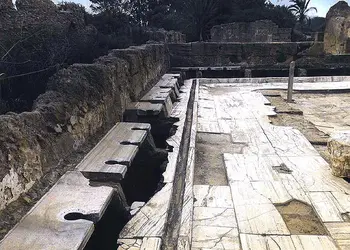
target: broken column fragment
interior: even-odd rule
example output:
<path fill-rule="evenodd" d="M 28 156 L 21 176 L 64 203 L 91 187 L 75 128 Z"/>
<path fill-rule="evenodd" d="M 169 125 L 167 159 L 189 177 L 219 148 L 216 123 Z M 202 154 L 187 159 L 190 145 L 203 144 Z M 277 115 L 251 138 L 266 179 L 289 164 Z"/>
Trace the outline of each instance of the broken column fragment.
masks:
<path fill-rule="evenodd" d="M 328 143 L 328 150 L 331 156 L 331 165 L 332 173 L 334 176 L 341 177 L 345 178 L 343 177 L 349 178 L 350 176 L 350 131 L 342 131 L 344 132 L 339 132 L 331 135 L 331 139 Z"/>

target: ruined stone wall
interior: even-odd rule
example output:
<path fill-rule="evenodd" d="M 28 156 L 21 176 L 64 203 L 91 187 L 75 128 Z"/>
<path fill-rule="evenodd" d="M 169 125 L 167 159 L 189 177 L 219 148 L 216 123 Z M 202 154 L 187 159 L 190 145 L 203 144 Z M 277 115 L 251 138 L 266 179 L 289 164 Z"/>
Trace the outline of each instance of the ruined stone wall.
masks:
<path fill-rule="evenodd" d="M 19 114 L 11 113 L 0 116 L 0 210 L 19 197 L 19 195 L 26 191 L 46 173 L 54 171 L 56 164 L 68 155 L 78 149 L 92 136 L 101 130 L 107 131 L 117 122 L 121 120 L 122 114 L 125 108 L 131 101 L 135 101 L 154 84 L 169 69 L 169 54 L 165 45 L 145 45 L 121 50 L 113 50 L 106 56 L 99 58 L 92 64 L 75 64 L 58 72 L 49 80 L 47 92 L 37 98 L 31 112 L 27 112 Z"/>
<path fill-rule="evenodd" d="M 215 26 L 211 29 L 211 41 L 214 42 L 278 42 L 291 42 L 291 29 L 279 28 L 276 24 L 269 20 L 261 20 L 254 22 L 249 23 L 243 22 L 239 22 L 226 24 Z"/>
<path fill-rule="evenodd" d="M 171 66 L 175 67 L 216 66 L 241 65 L 247 66 L 248 65 L 253 66 L 260 65 L 264 66 L 268 65 L 283 64 L 289 63 L 293 57 L 297 55 L 299 48 L 302 43 L 212 43 L 194 43 L 172 44 L 168 44 L 171 57 Z"/>
<path fill-rule="evenodd" d="M 85 26 L 84 13 L 82 12 L 59 11 L 56 5 L 50 0 L 16 0 L 16 10 L 14 7 L 11 0 L 7 0 L 0 4 L 0 41 L 7 39 L 11 39 L 11 37 L 17 38 L 16 34 L 23 32 L 23 38 L 25 38 L 27 34 L 31 34 L 32 31 L 35 31 L 43 27 L 50 27 L 51 25 L 60 26 L 63 30 L 67 30 L 72 27 L 76 29 L 83 29 Z"/>
<path fill-rule="evenodd" d="M 185 43 L 186 41 L 186 35 L 183 34 L 183 33 L 175 31 L 167 31 L 163 29 L 147 29 L 143 31 L 146 41 L 153 41 L 163 43 Z"/>
<path fill-rule="evenodd" d="M 324 48 L 325 52 L 329 54 L 336 55 L 350 54 L 350 8 L 346 1 L 340 1 L 332 7 L 331 7 L 326 17 L 326 25 L 324 37 Z"/>

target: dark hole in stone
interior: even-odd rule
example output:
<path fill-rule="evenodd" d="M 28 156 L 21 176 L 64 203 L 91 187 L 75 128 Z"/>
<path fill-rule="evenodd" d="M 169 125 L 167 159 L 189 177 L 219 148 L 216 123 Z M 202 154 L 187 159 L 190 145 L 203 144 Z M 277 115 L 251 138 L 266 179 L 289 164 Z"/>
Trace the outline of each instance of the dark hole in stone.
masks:
<path fill-rule="evenodd" d="M 346 178 L 342 178 L 349 183 L 350 183 L 350 178 L 344 177 Z"/>
<path fill-rule="evenodd" d="M 121 164 L 117 161 L 113 160 L 108 160 L 110 161 L 106 161 L 105 164 L 110 165 L 116 165 Z"/>
<path fill-rule="evenodd" d="M 141 130 L 148 131 L 148 129 L 146 128 L 139 128 L 135 127 L 130 130 L 138 131 L 136 130 Z"/>
<path fill-rule="evenodd" d="M 75 212 L 73 213 L 69 213 L 64 216 L 64 219 L 70 221 L 74 221 L 82 219 L 86 220 L 93 221 L 91 218 L 91 216 L 82 214 L 82 213 Z"/>
<path fill-rule="evenodd" d="M 123 141 L 119 143 L 122 145 L 139 145 L 139 143 L 126 141 Z"/>
<path fill-rule="evenodd" d="M 128 169 L 127 173 L 121 184 L 123 188 L 126 199 L 129 205 L 130 205 L 135 201 L 147 202 L 154 194 L 162 188 L 163 175 L 162 175 L 166 168 L 168 161 L 168 153 L 165 149 L 166 145 L 165 141 L 167 137 L 162 138 L 164 146 L 164 149 L 157 148 L 152 136 L 148 135 L 144 142 L 139 148 L 139 151 L 131 165 Z"/>
<path fill-rule="evenodd" d="M 177 126 L 173 124 L 180 120 L 177 118 L 173 118 L 169 117 L 171 118 L 158 119 L 150 121 L 149 122 L 151 125 L 151 133 L 153 137 L 154 142 L 157 148 L 166 149 L 168 145 L 167 146 L 166 140 L 170 137 L 175 134 L 177 130 Z"/>
<path fill-rule="evenodd" d="M 116 193 L 111 202 L 107 208 L 101 220 L 95 223 L 95 230 L 87 244 L 84 250 L 93 250 L 100 249 L 109 250 L 113 250 L 117 249 L 117 240 L 119 234 L 130 218 L 130 214 L 125 208 L 127 205 L 120 198 Z"/>

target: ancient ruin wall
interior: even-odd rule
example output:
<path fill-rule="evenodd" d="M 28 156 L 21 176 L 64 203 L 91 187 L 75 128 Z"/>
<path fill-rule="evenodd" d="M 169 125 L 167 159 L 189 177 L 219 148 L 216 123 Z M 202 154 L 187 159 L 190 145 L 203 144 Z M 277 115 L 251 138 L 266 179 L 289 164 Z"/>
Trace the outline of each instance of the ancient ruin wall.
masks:
<path fill-rule="evenodd" d="M 60 71 L 49 80 L 47 92 L 37 98 L 32 111 L 19 114 L 10 113 L 0 117 L 0 210 L 19 197 L 19 195 L 26 191 L 46 173 L 54 171 L 57 163 L 82 146 L 89 137 L 93 136 L 100 130 L 108 131 L 116 122 L 121 120 L 122 114 L 125 108 L 131 101 L 135 101 L 155 83 L 169 69 L 169 55 L 165 45 L 145 45 L 138 47 L 133 47 L 123 50 L 113 50 L 106 56 L 99 58 L 92 64 L 76 64 Z"/>
<path fill-rule="evenodd" d="M 326 17 L 326 25 L 324 37 L 324 48 L 325 52 L 330 54 L 337 55 L 350 54 L 350 8 L 346 1 L 341 1 L 331 7 Z"/>
<path fill-rule="evenodd" d="M 0 41 L 13 37 L 18 40 L 17 34 L 21 31 L 24 33 L 23 38 L 28 34 L 39 29 L 47 28 L 53 25 L 56 27 L 66 31 L 73 27 L 76 29 L 83 29 L 85 26 L 84 13 L 82 12 L 60 11 L 54 3 L 50 0 L 16 0 L 16 10 L 14 7 L 11 0 L 7 0 L 0 4 Z"/>
<path fill-rule="evenodd" d="M 291 42 L 291 29 L 285 28 L 279 28 L 276 24 L 269 20 L 261 20 L 254 22 L 239 22 L 226 24 L 215 26 L 211 29 L 211 42 L 237 42 L 241 43 L 248 42 Z"/>
<path fill-rule="evenodd" d="M 146 40 L 149 41 L 153 41 L 161 43 L 185 43 L 186 41 L 186 35 L 183 34 L 183 33 L 175 31 L 167 31 L 163 29 L 146 28 L 146 29 L 143 30 L 143 36 L 145 36 Z"/>
<path fill-rule="evenodd" d="M 171 66 L 176 67 L 214 66 L 242 65 L 245 66 L 249 65 L 252 66 L 264 66 L 288 63 L 297 55 L 300 44 L 296 43 L 185 43 L 181 44 L 168 44 L 171 57 Z"/>

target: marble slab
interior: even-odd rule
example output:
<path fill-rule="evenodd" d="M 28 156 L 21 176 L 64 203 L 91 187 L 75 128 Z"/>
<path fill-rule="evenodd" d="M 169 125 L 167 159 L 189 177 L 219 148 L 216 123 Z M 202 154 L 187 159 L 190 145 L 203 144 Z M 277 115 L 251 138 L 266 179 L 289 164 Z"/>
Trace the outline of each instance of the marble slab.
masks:
<path fill-rule="evenodd" d="M 157 193 L 151 199 L 126 225 L 122 230 L 118 238 L 127 239 L 135 238 L 152 237 L 162 237 L 164 232 L 165 225 L 168 214 L 168 210 L 170 203 L 173 187 L 172 183 L 168 183 Z"/>
<path fill-rule="evenodd" d="M 119 246 L 117 250 L 160 250 L 161 248 L 162 241 L 161 238 L 150 237 L 146 237 L 142 239 L 119 239 L 118 242 Z"/>
<path fill-rule="evenodd" d="M 253 234 L 279 235 L 291 235 L 283 219 L 278 211 L 274 205 L 270 203 L 271 204 L 258 204 L 250 205 L 252 204 L 244 205 L 235 205 L 235 209 L 237 218 L 238 226 L 240 233 Z"/>
<path fill-rule="evenodd" d="M 312 204 L 323 222 L 342 222 L 344 221 L 341 215 L 341 214 L 345 212 L 339 205 L 334 197 L 331 192 L 311 192 L 309 193 Z"/>
<path fill-rule="evenodd" d="M 268 236 L 258 235 L 244 234 L 240 234 L 240 238 L 242 246 L 242 250 L 297 250 L 295 247 L 291 237 L 289 236 L 276 236 L 266 235 Z"/>
<path fill-rule="evenodd" d="M 15 227 L 15 228 L 6 235 L 0 244 L 0 250 L 26 250 L 30 249 L 35 250 L 44 249 L 63 250 L 84 249 L 94 230 L 94 223 L 98 222 L 102 217 L 113 196 L 113 188 L 109 187 L 91 187 L 88 181 L 80 172 L 75 171 L 68 172 L 58 180 L 58 181 L 50 190 L 30 211 Z"/>
<path fill-rule="evenodd" d="M 330 234 L 330 235 L 336 242 L 340 248 L 341 250 L 345 250 L 350 249 L 350 224 L 349 222 L 346 222 L 342 223 L 325 223 L 325 225 Z"/>
<path fill-rule="evenodd" d="M 219 186 L 199 185 L 195 185 L 193 186 L 194 196 L 194 206 L 197 207 L 206 207 L 227 208 L 233 208 L 233 204 L 231 194 L 230 187 L 228 186 Z"/>
<path fill-rule="evenodd" d="M 213 249 L 238 250 L 240 250 L 239 236 L 237 228 L 220 227 L 204 226 L 199 226 L 194 228 L 193 232 L 192 245 L 192 249 L 198 248 Z"/>
<path fill-rule="evenodd" d="M 319 154 L 316 150 L 300 131 L 292 128 L 284 127 L 280 127 L 262 123 L 262 128 L 268 139 L 279 156 L 319 156 Z"/>
<path fill-rule="evenodd" d="M 278 174 L 273 170 L 272 166 L 279 166 L 283 161 L 276 155 L 265 155 L 267 156 L 240 154 L 230 154 L 224 153 L 224 160 L 227 172 L 228 180 L 231 183 L 235 181 L 274 181 L 279 179 Z"/>
<path fill-rule="evenodd" d="M 205 226 L 226 227 L 237 228 L 237 224 L 234 209 L 226 208 L 222 208 L 202 207 L 196 207 L 194 208 L 193 219 L 193 228 L 200 226 Z"/>
<path fill-rule="evenodd" d="M 326 236 L 303 235 L 302 235 L 291 235 L 292 239 L 296 249 L 301 250 L 308 250 L 312 249 L 323 250 L 335 250 L 339 249 L 337 247 L 330 237 Z"/>

